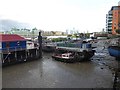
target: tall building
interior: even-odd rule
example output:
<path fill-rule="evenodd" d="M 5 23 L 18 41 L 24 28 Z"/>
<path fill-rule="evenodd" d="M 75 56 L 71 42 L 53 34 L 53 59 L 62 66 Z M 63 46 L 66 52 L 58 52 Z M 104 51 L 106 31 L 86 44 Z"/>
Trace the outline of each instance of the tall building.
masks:
<path fill-rule="evenodd" d="M 106 13 L 106 31 L 110 34 L 112 34 L 112 21 L 113 15 L 112 17 L 112 12 L 111 9 L 108 13 L 107 15 Z"/>
<path fill-rule="evenodd" d="M 117 34 L 116 31 L 118 29 L 120 29 L 120 3 L 119 1 L 118 6 L 112 6 L 111 10 L 110 10 L 106 16 L 106 31 L 110 34 Z"/>

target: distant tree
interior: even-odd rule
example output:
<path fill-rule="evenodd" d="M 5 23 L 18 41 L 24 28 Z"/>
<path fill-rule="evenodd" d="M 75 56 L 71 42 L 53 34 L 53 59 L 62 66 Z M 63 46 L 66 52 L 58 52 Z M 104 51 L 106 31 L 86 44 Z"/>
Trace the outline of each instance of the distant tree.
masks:
<path fill-rule="evenodd" d="M 77 33 L 73 35 L 76 39 L 76 41 L 79 36 Z"/>
<path fill-rule="evenodd" d="M 37 30 L 36 26 L 35 28 L 31 29 L 33 30 Z"/>
<path fill-rule="evenodd" d="M 62 35 L 64 35 L 64 32 L 62 32 Z"/>
<path fill-rule="evenodd" d="M 87 30 L 86 37 L 89 38 L 90 36 L 90 34 Z"/>
<path fill-rule="evenodd" d="M 53 36 L 57 33 L 55 31 L 51 31 L 51 32 L 53 35 Z"/>
<path fill-rule="evenodd" d="M 12 31 L 19 31 L 20 29 L 13 27 L 15 28 L 11 28 Z"/>
<path fill-rule="evenodd" d="M 84 37 L 84 34 L 83 33 L 79 33 L 79 37 L 82 38 Z"/>
<path fill-rule="evenodd" d="M 64 41 L 68 40 L 65 38 L 54 38 L 53 37 L 52 42 L 57 42 Z"/>
<path fill-rule="evenodd" d="M 73 36 L 70 34 L 67 35 L 68 39 L 69 39 Z"/>
<path fill-rule="evenodd" d="M 69 34 L 68 33 L 67 37 L 71 37 L 73 35 Z"/>
<path fill-rule="evenodd" d="M 36 30 L 38 29 L 36 27 L 32 29 L 32 35 L 33 41 L 35 37 L 34 38 L 35 34 L 34 36 Z"/>

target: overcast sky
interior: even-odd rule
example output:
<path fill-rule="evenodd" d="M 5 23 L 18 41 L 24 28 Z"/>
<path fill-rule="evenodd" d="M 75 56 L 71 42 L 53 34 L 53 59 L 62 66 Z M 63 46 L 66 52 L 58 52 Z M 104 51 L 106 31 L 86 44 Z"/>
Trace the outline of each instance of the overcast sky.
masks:
<path fill-rule="evenodd" d="M 67 28 L 69 30 L 75 28 L 75 30 L 79 30 L 79 32 L 85 32 L 90 31 L 88 32 L 102 31 L 103 28 L 105 28 L 106 19 L 106 15 L 111 8 L 113 6 L 117 6 L 119 0 L 0 0 L 0 18 L 5 19 L 9 19 L 18 21 L 32 24 L 39 29 L 41 29 L 47 31 L 66 31 Z"/>

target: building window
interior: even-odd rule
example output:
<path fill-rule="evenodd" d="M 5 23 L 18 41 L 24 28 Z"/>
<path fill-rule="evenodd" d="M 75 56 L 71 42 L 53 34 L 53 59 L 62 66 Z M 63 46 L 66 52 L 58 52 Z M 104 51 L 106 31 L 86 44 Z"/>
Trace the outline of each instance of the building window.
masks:
<path fill-rule="evenodd" d="M 20 46 L 20 42 L 18 40 L 17 45 Z"/>

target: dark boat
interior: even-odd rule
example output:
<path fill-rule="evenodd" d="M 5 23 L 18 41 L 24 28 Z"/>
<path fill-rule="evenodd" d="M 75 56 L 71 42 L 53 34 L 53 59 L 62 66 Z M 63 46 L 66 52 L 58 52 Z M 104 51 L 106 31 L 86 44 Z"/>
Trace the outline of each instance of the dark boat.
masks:
<path fill-rule="evenodd" d="M 55 51 L 55 46 L 45 45 L 43 46 L 42 47 L 42 51 L 47 52 L 51 52 Z"/>
<path fill-rule="evenodd" d="M 67 43 L 69 44 L 65 43 L 67 44 L 59 45 L 55 48 L 55 55 L 54 53 L 52 57 L 56 59 L 55 60 L 66 62 L 76 62 L 85 61 L 89 61 L 90 59 L 94 54 L 95 50 L 92 50 L 91 44 L 87 43 L 78 43 L 80 44 L 72 43 Z"/>
<path fill-rule="evenodd" d="M 110 55 L 116 58 L 116 60 L 120 60 L 120 59 L 117 58 L 120 58 L 120 46 L 109 46 L 108 49 Z"/>
<path fill-rule="evenodd" d="M 82 61 L 86 61 L 90 60 L 90 59 L 94 54 L 95 51 L 94 50 L 90 51 L 85 51 L 85 50 L 82 52 L 75 52 L 61 53 L 56 53 L 52 55 L 52 58 L 56 59 L 55 60 L 64 62 L 69 63 L 78 62 Z"/>

